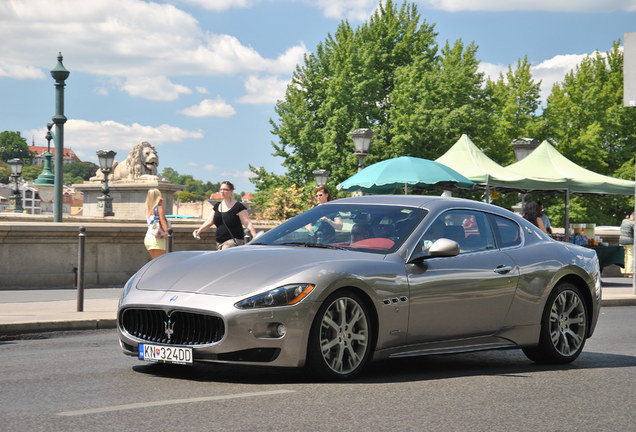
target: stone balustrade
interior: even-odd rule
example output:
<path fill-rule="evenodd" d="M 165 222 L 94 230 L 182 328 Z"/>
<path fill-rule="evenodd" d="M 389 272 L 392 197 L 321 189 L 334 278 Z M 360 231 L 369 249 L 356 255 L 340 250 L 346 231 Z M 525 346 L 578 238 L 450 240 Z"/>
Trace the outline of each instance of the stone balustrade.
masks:
<path fill-rule="evenodd" d="M 11 216 L 4 214 L 0 218 L 0 290 L 56 288 L 71 288 L 76 286 L 76 274 L 78 265 L 79 231 L 80 226 L 86 227 L 84 282 L 84 287 L 121 287 L 142 266 L 150 259 L 143 242 L 147 227 L 145 223 L 137 221 L 123 221 L 95 222 L 95 219 L 67 218 L 69 221 L 58 223 L 50 222 L 36 216 L 24 215 Z M 207 231 L 199 241 L 192 237 L 192 231 L 202 224 L 202 219 L 183 221 L 172 221 L 174 235 L 173 250 L 216 250 L 214 231 Z"/>

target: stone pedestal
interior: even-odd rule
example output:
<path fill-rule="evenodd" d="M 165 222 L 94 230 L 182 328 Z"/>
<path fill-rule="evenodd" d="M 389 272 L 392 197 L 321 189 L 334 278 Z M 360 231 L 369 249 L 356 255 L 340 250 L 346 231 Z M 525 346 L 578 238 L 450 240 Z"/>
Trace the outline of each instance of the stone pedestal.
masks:
<path fill-rule="evenodd" d="M 148 181 L 124 183 L 125 182 L 109 182 L 110 195 L 112 198 L 112 210 L 116 219 L 126 219 L 145 220 L 145 202 L 148 190 L 154 188 L 158 189 L 162 192 L 164 210 L 166 214 L 172 214 L 174 198 L 174 194 L 182 190 L 184 186 L 168 182 L 153 180 Z M 87 183 L 72 185 L 76 190 L 83 193 L 83 210 L 82 215 L 92 217 L 102 217 L 103 213 L 98 207 L 99 200 L 98 199 L 102 194 L 102 182 L 87 182 Z"/>

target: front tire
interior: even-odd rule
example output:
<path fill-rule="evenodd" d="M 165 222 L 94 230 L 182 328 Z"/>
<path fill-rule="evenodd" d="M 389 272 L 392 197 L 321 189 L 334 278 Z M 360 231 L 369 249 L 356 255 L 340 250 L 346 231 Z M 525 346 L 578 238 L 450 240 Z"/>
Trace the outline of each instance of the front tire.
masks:
<path fill-rule="evenodd" d="M 359 296 L 351 292 L 346 291 L 335 293 L 327 298 L 319 310 L 313 322 L 309 340 L 307 358 L 307 370 L 312 374 L 322 379 L 340 380 L 352 378 L 362 370 L 367 362 L 373 345 L 372 325 L 368 308 Z"/>
<path fill-rule="evenodd" d="M 579 289 L 571 283 L 562 283 L 549 296 L 542 318 L 540 338 L 539 343 L 536 347 L 524 348 L 523 351 L 527 357 L 536 362 L 540 363 L 563 364 L 572 362 L 579 356 L 583 349 L 586 340 L 589 320 L 586 305 Z"/>

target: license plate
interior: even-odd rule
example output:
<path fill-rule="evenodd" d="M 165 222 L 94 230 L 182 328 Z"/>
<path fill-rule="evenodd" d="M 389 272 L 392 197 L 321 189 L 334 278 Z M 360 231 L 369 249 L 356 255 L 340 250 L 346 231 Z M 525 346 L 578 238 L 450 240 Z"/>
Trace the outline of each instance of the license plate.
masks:
<path fill-rule="evenodd" d="M 145 344 L 139 344 L 139 350 L 138 359 L 151 362 L 171 363 L 178 364 L 193 364 L 192 348 L 159 345 Z"/>

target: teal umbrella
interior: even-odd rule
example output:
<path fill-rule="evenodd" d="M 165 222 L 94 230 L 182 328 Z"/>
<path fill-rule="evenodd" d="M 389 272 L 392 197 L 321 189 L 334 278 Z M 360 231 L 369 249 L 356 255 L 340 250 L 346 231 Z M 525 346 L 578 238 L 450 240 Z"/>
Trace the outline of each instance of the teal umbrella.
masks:
<path fill-rule="evenodd" d="M 399 187 L 403 188 L 424 189 L 447 188 L 451 187 L 474 188 L 474 183 L 454 170 L 440 163 L 426 159 L 404 156 L 382 161 L 365 168 L 338 185 L 337 189 L 348 191 L 360 191 L 371 194 L 392 193 Z"/>

